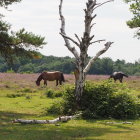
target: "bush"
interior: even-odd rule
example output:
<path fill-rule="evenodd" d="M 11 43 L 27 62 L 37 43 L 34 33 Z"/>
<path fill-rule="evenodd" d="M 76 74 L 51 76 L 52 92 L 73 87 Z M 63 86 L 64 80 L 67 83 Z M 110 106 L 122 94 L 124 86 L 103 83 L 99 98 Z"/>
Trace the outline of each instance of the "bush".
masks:
<path fill-rule="evenodd" d="M 75 87 L 73 86 L 68 85 L 68 86 L 65 87 L 65 93 L 63 97 L 64 102 L 63 103 L 63 109 L 64 107 L 63 113 L 66 114 L 71 115 L 75 113 L 77 110 L 78 112 L 77 108 L 77 104 L 75 98 L 75 93 L 74 95 L 75 91 Z"/>
<path fill-rule="evenodd" d="M 58 97 L 62 97 L 65 91 L 62 89 L 61 91 L 60 89 L 54 90 L 50 88 L 49 89 L 48 88 L 44 94 L 45 95 L 47 95 L 45 96 L 51 98 Z"/>
<path fill-rule="evenodd" d="M 53 90 L 50 88 L 48 89 L 47 90 L 44 94 L 47 96 L 45 97 L 54 98 L 54 90 Z"/>
<path fill-rule="evenodd" d="M 83 118 L 87 119 L 110 118 L 110 117 L 118 119 L 130 119 L 138 117 L 140 114 L 140 105 L 137 98 L 134 96 L 130 94 L 127 94 L 131 91 L 128 89 L 127 89 L 125 85 L 121 83 L 116 83 L 109 81 L 104 81 L 106 82 L 96 83 L 87 82 L 85 86 L 83 95 L 82 95 L 80 107 L 78 109 L 76 103 L 74 93 L 75 91 L 73 86 L 66 88 L 66 92 L 64 98 L 63 109 L 64 107 L 63 113 L 66 114 L 74 114 L 74 112 L 78 111 L 82 111 L 83 113 Z"/>
<path fill-rule="evenodd" d="M 61 100 L 62 101 L 57 101 L 53 103 L 53 105 L 47 110 L 47 114 L 48 113 L 55 115 L 55 114 L 62 115 L 63 113 L 64 108 L 63 107 L 63 101 Z"/>
<path fill-rule="evenodd" d="M 140 111 L 139 113 L 140 109 L 139 104 L 137 101 L 139 100 L 137 99 L 133 96 L 126 93 L 116 93 L 110 100 L 110 106 L 112 106 L 111 109 L 111 115 L 113 118 L 120 119 L 131 119 L 139 117 L 140 113 L 139 115 Z"/>
<path fill-rule="evenodd" d="M 24 88 L 17 90 L 17 92 L 28 93 L 32 93 L 36 92 L 36 90 L 31 88 Z"/>

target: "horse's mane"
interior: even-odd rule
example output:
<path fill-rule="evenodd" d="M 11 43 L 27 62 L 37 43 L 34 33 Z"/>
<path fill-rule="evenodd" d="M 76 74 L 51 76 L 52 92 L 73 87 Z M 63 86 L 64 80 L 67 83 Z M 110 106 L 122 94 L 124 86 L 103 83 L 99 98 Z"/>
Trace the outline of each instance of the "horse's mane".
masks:
<path fill-rule="evenodd" d="M 42 79 L 42 72 L 40 76 L 39 74 L 39 78 L 38 76 L 37 81 L 39 81 L 39 83 Z"/>

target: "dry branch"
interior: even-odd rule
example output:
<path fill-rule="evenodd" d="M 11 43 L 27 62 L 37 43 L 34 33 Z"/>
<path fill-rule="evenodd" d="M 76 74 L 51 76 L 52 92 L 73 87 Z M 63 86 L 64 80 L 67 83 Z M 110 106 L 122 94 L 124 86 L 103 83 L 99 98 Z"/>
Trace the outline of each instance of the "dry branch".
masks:
<path fill-rule="evenodd" d="M 55 124 L 59 122 L 66 122 L 70 120 L 74 119 L 80 116 L 82 114 L 76 114 L 78 115 L 68 116 L 62 116 L 57 118 L 53 120 L 30 120 L 20 119 L 16 119 L 11 122 L 15 123 L 28 124 Z"/>
<path fill-rule="evenodd" d="M 86 74 L 89 70 L 91 66 L 97 59 L 98 57 L 99 59 L 99 56 L 106 52 L 110 47 L 113 42 L 107 42 L 105 45 L 105 47 L 97 53 L 95 57 L 91 58 L 88 63 L 84 70 L 84 71 Z"/>
<path fill-rule="evenodd" d="M 79 55 L 76 49 L 74 48 L 76 47 L 71 47 L 69 40 L 70 40 L 76 44 L 77 46 L 78 44 L 78 43 L 66 35 L 65 30 L 65 19 L 62 13 L 62 8 L 63 0 L 60 0 L 59 11 L 60 18 L 61 22 L 60 34 L 61 34 L 64 40 L 66 45 L 65 45 L 68 49 L 75 57 L 77 59 L 79 59 Z"/>
<path fill-rule="evenodd" d="M 73 43 L 79 47 L 80 47 L 80 44 L 79 44 L 73 39 L 72 38 L 65 35 L 61 33 L 60 33 L 63 37 L 68 39 L 73 42 Z"/>
<path fill-rule="evenodd" d="M 94 10 L 99 7 L 109 2 L 113 1 L 115 0 L 111 0 L 98 4 L 97 5 L 94 9 Z"/>

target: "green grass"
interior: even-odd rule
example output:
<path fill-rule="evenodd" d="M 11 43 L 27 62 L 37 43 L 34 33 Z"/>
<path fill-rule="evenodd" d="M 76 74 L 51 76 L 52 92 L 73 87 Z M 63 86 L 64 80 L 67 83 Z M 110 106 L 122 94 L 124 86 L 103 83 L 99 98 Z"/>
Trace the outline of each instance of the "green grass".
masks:
<path fill-rule="evenodd" d="M 45 97 L 39 96 L 41 95 L 37 93 L 34 95 L 30 95 L 33 97 L 30 99 L 26 99 L 26 96 L 13 98 L 10 98 L 6 96 L 0 97 L 0 140 L 57 140 L 68 140 L 75 139 L 80 140 L 84 139 L 94 140 L 98 139 L 103 140 L 138 140 L 140 136 L 140 121 L 138 120 L 130 120 L 135 124 L 108 124 L 105 122 L 109 121 L 113 121 L 120 122 L 122 121 L 114 120 L 95 120 L 91 121 L 81 120 L 72 120 L 66 123 L 60 123 L 60 126 L 56 126 L 53 124 L 45 124 L 39 125 L 41 124 L 27 125 L 15 124 L 11 121 L 17 118 L 30 119 L 52 119 L 56 117 L 57 116 L 54 116 L 48 115 L 44 113 L 47 108 L 54 102 L 60 98 L 50 99 Z"/>
<path fill-rule="evenodd" d="M 61 98 L 47 98 L 44 94 L 46 90 L 45 88 L 39 88 L 35 86 L 31 85 L 31 87 L 21 88 L 17 85 L 14 87 L 10 82 L 10 87 L 7 82 L 6 85 L 8 86 L 0 88 L 0 140 L 140 140 L 140 120 L 111 120 L 113 119 L 107 120 L 84 120 L 80 119 L 72 120 L 66 123 L 61 123 L 57 126 L 54 124 L 31 124 L 27 125 L 12 123 L 12 120 L 19 118 L 28 119 L 53 119 L 59 116 L 54 116 L 47 114 L 47 110 L 52 104 L 58 100 L 61 100 Z M 135 86 L 140 86 L 140 83 L 136 82 L 129 83 L 135 94 L 140 95 L 139 88 Z M 17 97 L 10 97 L 6 95 L 13 95 L 15 94 L 23 94 L 23 96 Z M 134 122 L 132 124 L 122 124 L 118 122 L 128 121 Z M 110 122 L 114 121 L 118 123 L 112 124 L 108 124 L 105 122 Z M 133 87 L 132 83 L 135 85 Z"/>

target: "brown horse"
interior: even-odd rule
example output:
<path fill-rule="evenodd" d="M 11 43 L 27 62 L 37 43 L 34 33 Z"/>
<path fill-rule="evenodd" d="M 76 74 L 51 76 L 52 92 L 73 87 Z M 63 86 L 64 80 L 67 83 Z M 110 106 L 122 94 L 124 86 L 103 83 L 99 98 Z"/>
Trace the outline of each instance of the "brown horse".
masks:
<path fill-rule="evenodd" d="M 119 80 L 122 84 L 123 76 L 128 77 L 128 75 L 127 75 L 122 72 L 115 72 L 111 75 L 110 76 L 109 78 L 113 78 L 115 82 L 117 80 Z"/>
<path fill-rule="evenodd" d="M 44 85 L 47 85 L 47 79 L 48 81 L 52 81 L 56 80 L 56 87 L 58 85 L 58 81 L 61 86 L 63 81 L 64 83 L 65 81 L 64 76 L 62 72 L 56 71 L 54 72 L 42 72 L 41 75 L 39 75 L 38 79 L 37 77 L 36 85 L 39 86 L 40 85 L 40 81 L 43 80 L 44 80 Z"/>

